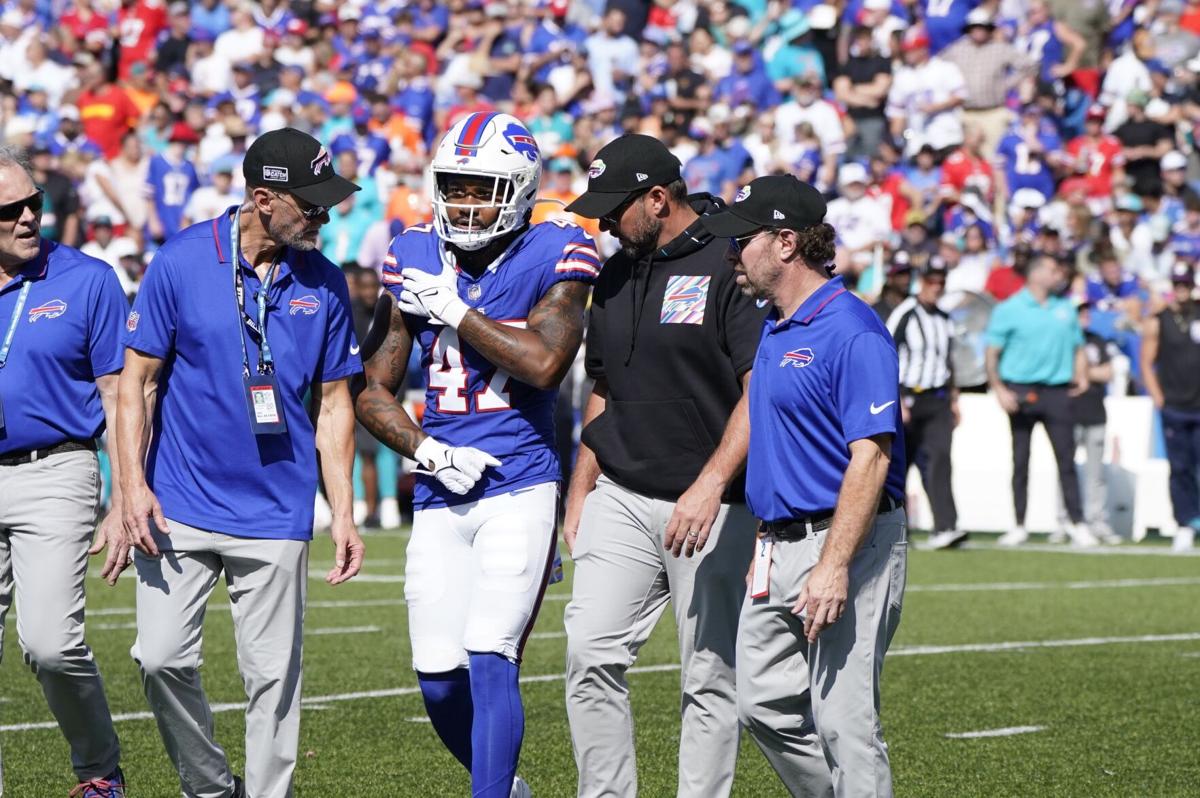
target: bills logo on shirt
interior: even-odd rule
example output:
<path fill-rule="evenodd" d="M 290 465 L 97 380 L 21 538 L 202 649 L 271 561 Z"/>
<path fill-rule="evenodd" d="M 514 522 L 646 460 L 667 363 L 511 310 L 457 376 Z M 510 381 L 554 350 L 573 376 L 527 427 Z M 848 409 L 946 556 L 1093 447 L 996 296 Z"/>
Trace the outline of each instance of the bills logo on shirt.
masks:
<path fill-rule="evenodd" d="M 127 317 L 126 326 L 127 331 L 131 333 L 136 331 L 140 318 L 140 314 L 136 311 L 131 311 Z"/>
<path fill-rule="evenodd" d="M 813 352 L 811 348 L 804 347 L 791 351 L 785 353 L 779 365 L 782 367 L 804 368 L 811 364 L 814 358 Z"/>
<path fill-rule="evenodd" d="M 58 318 L 66 312 L 68 306 L 66 302 L 60 299 L 48 300 L 43 304 L 30 309 L 28 313 L 28 322 L 33 323 L 43 318 L 48 319 Z"/>
<path fill-rule="evenodd" d="M 703 324 L 710 276 L 694 276 L 680 275 L 669 278 L 661 307 L 660 322 L 664 324 Z"/>
<path fill-rule="evenodd" d="M 289 312 L 291 316 L 302 315 L 310 316 L 316 313 L 320 306 L 320 302 L 314 295 L 306 295 L 298 298 L 291 299 L 289 303 Z"/>

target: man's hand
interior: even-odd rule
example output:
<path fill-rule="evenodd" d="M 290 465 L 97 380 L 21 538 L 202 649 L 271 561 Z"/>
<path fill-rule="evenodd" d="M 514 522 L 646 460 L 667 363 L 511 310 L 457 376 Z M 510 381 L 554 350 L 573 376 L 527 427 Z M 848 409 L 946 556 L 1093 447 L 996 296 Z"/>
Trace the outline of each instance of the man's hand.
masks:
<path fill-rule="evenodd" d="M 403 288 L 399 304 L 402 311 L 418 315 L 423 315 L 453 328 L 457 328 L 470 308 L 458 297 L 455 273 L 452 269 L 445 270 L 440 274 L 434 275 L 417 268 L 409 267 L 402 270 Z M 425 312 L 409 309 L 419 307 Z"/>
<path fill-rule="evenodd" d="M 88 552 L 89 556 L 96 556 L 107 547 L 108 551 L 100 575 L 110 586 L 114 586 L 122 571 L 131 563 L 131 546 L 124 532 L 121 508 L 115 503 L 98 527 L 94 542 Z"/>
<path fill-rule="evenodd" d="M 125 490 L 122 510 L 123 524 L 126 541 L 138 550 L 149 556 L 156 557 L 160 554 L 154 540 L 147 519 L 152 517 L 155 527 L 164 534 L 170 534 L 160 503 L 144 482 L 140 486 Z"/>
<path fill-rule="evenodd" d="M 335 564 L 324 579 L 331 585 L 337 585 L 347 581 L 359 573 L 363 563 L 365 546 L 352 520 L 335 518 L 331 528 L 331 534 L 335 549 Z"/>
<path fill-rule="evenodd" d="M 413 457 L 427 469 L 425 473 L 431 474 L 444 486 L 457 495 L 464 495 L 472 489 L 488 466 L 497 467 L 501 466 L 501 461 L 481 450 L 471 447 L 449 447 L 431 437 L 427 437 L 417 448 Z"/>
<path fill-rule="evenodd" d="M 961 419 L 960 407 L 957 399 L 951 399 L 950 408 L 953 420 L 953 426 L 956 427 L 960 425 Z"/>
<path fill-rule="evenodd" d="M 679 557 L 682 551 L 689 558 L 696 552 L 703 550 L 720 509 L 720 503 L 723 487 L 701 476 L 677 500 L 671 517 L 665 529 L 664 548 L 671 551 L 674 557 Z"/>
<path fill-rule="evenodd" d="M 586 494 L 577 498 L 573 493 L 569 493 L 567 499 L 564 510 L 564 517 L 562 527 L 563 544 L 567 547 L 569 555 L 573 556 L 575 544 L 581 519 L 583 507 L 586 500 Z"/>
<path fill-rule="evenodd" d="M 1148 391 L 1155 408 L 1161 410 L 1164 406 L 1165 402 L 1165 398 L 1161 390 L 1148 389 Z"/>
<path fill-rule="evenodd" d="M 908 404 L 902 399 L 901 404 L 902 424 L 907 427 L 911 422 L 911 410 Z"/>
<path fill-rule="evenodd" d="M 1074 398 L 1082 395 L 1088 391 L 1090 387 L 1090 384 L 1086 377 L 1085 378 L 1072 384 L 1072 385 L 1068 390 L 1068 396 Z"/>
<path fill-rule="evenodd" d="M 1014 392 L 1006 387 L 1001 385 L 994 389 L 997 399 L 1005 412 L 1010 415 L 1015 414 L 1019 408 L 1019 402 L 1018 398 Z"/>
<path fill-rule="evenodd" d="M 805 636 L 810 644 L 815 642 L 820 632 L 837 621 L 843 614 L 848 597 L 849 580 L 848 567 L 831 565 L 821 559 L 813 568 L 792 610 L 794 615 L 803 615 Z"/>

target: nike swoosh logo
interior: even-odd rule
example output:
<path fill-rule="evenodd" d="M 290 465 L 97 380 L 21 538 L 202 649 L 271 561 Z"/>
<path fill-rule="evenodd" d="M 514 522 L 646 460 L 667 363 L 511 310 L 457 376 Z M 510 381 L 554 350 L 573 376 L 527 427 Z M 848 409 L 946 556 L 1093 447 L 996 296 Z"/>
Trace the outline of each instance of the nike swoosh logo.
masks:
<path fill-rule="evenodd" d="M 876 406 L 873 402 L 870 407 L 870 411 L 872 415 L 876 415 L 880 413 L 886 409 L 890 406 L 895 403 L 895 399 L 880 406 Z"/>
<path fill-rule="evenodd" d="M 358 355 L 360 351 L 360 347 L 356 344 L 350 345 L 350 355 Z"/>

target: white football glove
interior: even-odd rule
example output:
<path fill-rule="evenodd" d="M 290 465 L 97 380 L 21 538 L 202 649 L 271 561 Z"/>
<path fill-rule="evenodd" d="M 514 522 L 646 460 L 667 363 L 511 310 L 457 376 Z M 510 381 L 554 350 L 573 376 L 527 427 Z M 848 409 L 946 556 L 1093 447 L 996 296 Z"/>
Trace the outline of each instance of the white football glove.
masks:
<path fill-rule="evenodd" d="M 450 447 L 429 436 L 414 451 L 414 457 L 426 470 L 418 469 L 418 472 L 431 474 L 446 488 L 457 495 L 464 495 L 469 492 L 480 478 L 486 466 L 499 467 L 502 462 L 484 451 L 471 447 Z"/>
<path fill-rule="evenodd" d="M 462 301 L 457 292 L 457 281 L 453 268 L 445 270 L 440 275 L 434 275 L 417 268 L 409 267 L 402 270 L 403 290 L 398 304 L 401 310 L 412 315 L 428 317 L 433 321 L 457 328 L 470 308 Z"/>

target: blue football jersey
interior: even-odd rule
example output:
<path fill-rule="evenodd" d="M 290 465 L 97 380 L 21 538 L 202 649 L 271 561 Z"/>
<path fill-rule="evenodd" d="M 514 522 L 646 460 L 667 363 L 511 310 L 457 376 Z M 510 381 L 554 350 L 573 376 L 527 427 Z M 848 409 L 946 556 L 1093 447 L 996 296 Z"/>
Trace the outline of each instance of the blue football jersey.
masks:
<path fill-rule="evenodd" d="M 153 201 L 163 228 L 165 238 L 170 238 L 181 230 L 184 210 L 190 197 L 199 186 L 197 174 L 191 162 L 186 160 L 174 163 L 161 154 L 152 157 L 148 168 L 146 182 L 144 190 L 148 198 Z"/>
<path fill-rule="evenodd" d="M 501 460 L 500 468 L 489 467 L 468 495 L 455 496 L 429 475 L 418 475 L 414 498 L 416 508 L 462 504 L 522 487 L 559 480 L 560 468 L 555 447 L 553 416 L 558 389 L 542 390 L 516 380 L 460 339 L 456 330 L 418 317 L 406 317 L 421 354 L 421 366 L 427 382 L 426 403 L 422 424 L 424 431 L 449 446 L 474 446 Z M 477 279 L 459 269 L 457 276 L 458 295 L 468 306 L 498 322 L 523 328 L 530 312 L 554 284 L 563 281 L 594 282 L 601 263 L 592 238 L 575 224 L 555 221 L 530 226 L 512 245 L 510 249 Z M 428 224 L 409 228 L 394 238 L 384 261 L 382 282 L 398 299 L 402 289 L 401 270 L 416 267 L 431 273 L 441 273 L 444 259 L 454 258 Z"/>

